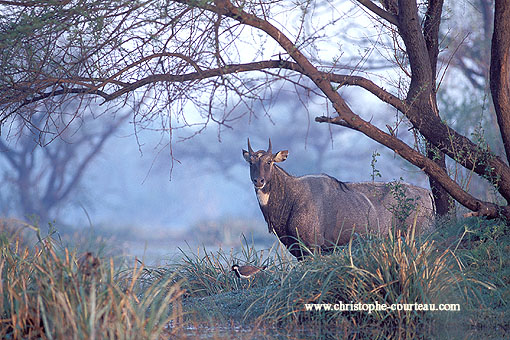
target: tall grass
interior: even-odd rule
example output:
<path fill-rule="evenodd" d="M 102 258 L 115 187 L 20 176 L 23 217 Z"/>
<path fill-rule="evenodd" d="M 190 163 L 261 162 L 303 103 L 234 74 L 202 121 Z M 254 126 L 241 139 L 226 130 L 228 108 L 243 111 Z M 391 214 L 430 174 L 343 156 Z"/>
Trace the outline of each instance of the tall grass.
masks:
<path fill-rule="evenodd" d="M 181 317 L 181 298 L 183 291 L 173 277 L 165 275 L 156 277 L 146 270 L 143 264 L 136 262 L 131 269 L 117 269 L 112 258 L 98 258 L 90 253 L 81 256 L 66 248 L 60 248 L 57 241 L 50 238 L 42 239 L 35 247 L 24 247 L 19 238 L 11 239 L 4 232 L 0 237 L 0 271 L 1 275 L 0 294 L 0 338 L 85 339 L 153 339 L 170 332 L 168 326 L 169 322 L 178 323 Z"/>
<path fill-rule="evenodd" d="M 405 310 L 363 312 L 306 311 L 305 303 L 348 303 L 412 304 L 449 304 L 458 303 L 462 309 L 459 315 L 471 308 L 479 298 L 476 294 L 479 287 L 494 288 L 489 284 L 479 286 L 480 279 L 466 274 L 464 265 L 455 253 L 459 240 L 453 241 L 448 245 L 423 236 L 415 237 L 415 225 L 406 233 L 396 229 L 389 237 L 370 236 L 353 240 L 346 246 L 336 248 L 332 254 L 311 254 L 303 261 L 298 263 L 289 258 L 287 249 L 277 243 L 267 254 L 244 241 L 245 245 L 239 252 L 211 251 L 202 248 L 194 252 L 183 252 L 182 261 L 168 268 L 184 281 L 183 286 L 187 290 L 186 310 L 199 311 L 195 315 L 205 323 L 217 325 L 227 322 L 251 322 L 258 327 L 271 327 L 282 323 L 294 328 L 303 327 L 305 336 L 307 331 L 318 328 L 337 334 L 339 329 L 346 334 L 377 329 L 393 336 L 392 332 L 404 330 L 407 337 L 433 325 L 429 321 L 453 315 L 457 312 L 448 312 Z M 249 264 L 268 267 L 265 273 L 254 278 L 253 282 L 238 279 L 230 270 L 232 263 Z"/>
<path fill-rule="evenodd" d="M 336 337 L 340 333 L 349 336 L 367 331 L 375 336 L 405 327 L 407 335 L 419 332 L 438 312 L 409 310 L 361 312 L 306 311 L 305 303 L 336 303 L 423 304 L 460 303 L 462 313 L 479 300 L 473 299 L 479 287 L 492 288 L 493 285 L 477 286 L 484 277 L 465 270 L 473 270 L 498 279 L 499 286 L 504 288 L 508 282 L 504 256 L 509 250 L 507 233 L 498 226 L 491 226 L 478 233 L 467 227 L 453 240 L 447 234 L 440 239 L 415 239 L 413 226 L 408 234 L 396 229 L 388 238 L 372 236 L 352 240 L 347 246 L 336 248 L 332 254 L 311 254 L 299 264 L 280 243 L 276 242 L 270 250 L 258 250 L 244 238 L 240 251 L 208 250 L 201 248 L 196 251 L 182 251 L 182 258 L 166 267 L 148 267 L 139 261 L 126 265 L 110 258 L 91 253 L 82 254 L 64 247 L 58 240 L 40 237 L 34 247 L 22 242 L 20 233 L 0 233 L 0 338 L 85 339 L 144 339 L 165 338 L 182 331 L 185 324 L 208 327 L 250 325 L 251 329 L 261 329 L 264 334 L 272 334 L 273 326 L 282 323 L 294 330 L 303 327 L 302 337 L 321 329 Z M 251 280 L 240 280 L 230 270 L 233 263 L 268 267 Z M 494 306 L 504 306 L 503 301 Z M 508 323 L 498 322 L 502 327 Z"/>
<path fill-rule="evenodd" d="M 263 250 L 257 251 L 254 244 L 250 244 L 243 235 L 242 247 L 238 252 L 231 249 L 228 253 L 221 249 L 214 251 L 209 251 L 205 248 L 198 248 L 196 252 L 192 251 L 185 251 L 181 249 L 182 259 L 178 262 L 170 266 L 168 270 L 176 275 L 184 281 L 183 286 L 187 291 L 189 296 L 197 297 L 213 295 L 241 289 L 251 288 L 264 287 L 274 282 L 276 274 L 288 271 L 292 263 L 292 259 L 287 250 L 281 243 L 275 242 L 271 248 L 266 251 Z M 243 265 L 248 264 L 260 267 L 266 266 L 265 270 L 257 275 L 252 281 L 238 279 L 231 270 L 232 264 L 238 264 Z"/>
<path fill-rule="evenodd" d="M 286 322 L 297 323 L 309 322 L 323 326 L 344 326 L 348 324 L 354 327 L 382 325 L 387 329 L 406 327 L 417 328 L 435 312 L 419 311 L 374 311 L 370 313 L 363 311 L 306 311 L 305 304 L 315 303 L 320 304 L 355 303 L 404 304 L 425 304 L 460 303 L 462 307 L 467 307 L 470 283 L 464 276 L 461 266 L 456 257 L 450 249 L 439 251 L 433 241 L 418 242 L 414 236 L 414 227 L 407 235 L 398 230 L 394 237 L 351 241 L 348 246 L 337 248 L 333 254 L 325 256 L 314 255 L 293 268 L 282 280 L 278 288 L 269 290 L 260 298 L 266 301 L 265 310 L 260 319 L 276 323 Z"/>
<path fill-rule="evenodd" d="M 481 297 L 478 304 L 473 307 L 472 311 L 468 315 L 470 326 L 477 329 L 495 333 L 505 331 L 505 336 L 500 336 L 496 338 L 506 338 L 510 337 L 510 277 L 510 224 L 503 220 L 487 220 L 483 218 L 469 218 L 445 223 L 441 229 L 434 237 L 440 244 L 453 250 L 465 269 L 464 270 L 467 277 L 474 281 L 490 282 L 491 289 L 485 289 L 478 287 L 477 291 Z"/>

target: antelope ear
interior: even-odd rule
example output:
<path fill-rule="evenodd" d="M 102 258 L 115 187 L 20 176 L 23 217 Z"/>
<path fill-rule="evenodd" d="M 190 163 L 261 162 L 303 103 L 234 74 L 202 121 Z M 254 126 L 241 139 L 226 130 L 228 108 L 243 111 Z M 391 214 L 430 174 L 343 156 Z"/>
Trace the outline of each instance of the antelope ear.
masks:
<path fill-rule="evenodd" d="M 288 155 L 288 150 L 285 150 L 277 152 L 273 159 L 274 162 L 282 162 L 286 160 Z"/>
<path fill-rule="evenodd" d="M 243 149 L 242 151 L 244 159 L 249 163 L 250 161 L 250 157 L 249 152 Z"/>

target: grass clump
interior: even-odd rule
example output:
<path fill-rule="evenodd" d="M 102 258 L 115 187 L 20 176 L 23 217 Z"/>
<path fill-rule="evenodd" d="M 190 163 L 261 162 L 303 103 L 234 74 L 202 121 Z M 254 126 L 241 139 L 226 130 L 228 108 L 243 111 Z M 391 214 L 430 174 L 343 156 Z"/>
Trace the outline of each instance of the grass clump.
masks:
<path fill-rule="evenodd" d="M 183 280 L 183 288 L 187 290 L 187 296 L 196 297 L 202 297 L 214 295 L 242 289 L 266 287 L 275 281 L 275 274 L 286 271 L 290 268 L 292 260 L 286 249 L 279 242 L 275 242 L 273 246 L 265 252 L 264 250 L 257 251 L 252 243 L 251 246 L 243 235 L 243 246 L 238 252 L 231 249 L 228 253 L 221 249 L 214 251 L 208 251 L 205 247 L 194 252 L 186 252 L 182 250 L 182 259 L 178 262 L 168 267 L 168 271 L 175 273 L 177 277 Z M 230 270 L 233 264 L 245 265 L 247 264 L 266 269 L 251 280 L 241 280 Z"/>
<path fill-rule="evenodd" d="M 266 302 L 266 308 L 261 318 L 276 323 L 306 323 L 328 328 L 335 327 L 350 329 L 381 327 L 388 330 L 405 328 L 415 330 L 424 325 L 436 312 L 428 310 L 418 311 L 415 304 L 420 304 L 429 310 L 433 305 L 459 303 L 461 308 L 467 307 L 467 296 L 470 290 L 470 284 L 464 276 L 461 266 L 453 252 L 449 249 L 439 251 L 435 242 L 430 240 L 419 242 L 415 239 L 412 231 L 406 235 L 397 230 L 395 237 L 352 240 L 347 247 L 338 247 L 332 255 L 310 257 L 289 271 L 276 290 L 270 289 L 263 298 Z M 365 311 L 357 311 L 345 304 L 381 304 L 382 305 L 405 304 L 407 310 Z M 331 310 L 318 310 L 312 306 L 312 310 L 307 310 L 307 304 L 331 304 Z M 335 304 L 344 311 L 333 311 Z"/>
<path fill-rule="evenodd" d="M 78 256 L 74 251 L 59 246 L 58 242 L 50 237 L 41 240 L 33 247 L 24 247 L 19 239 L 13 239 L 4 233 L 0 235 L 0 270 L 2 282 L 0 286 L 0 338 L 85 339 L 135 339 L 156 338 L 162 334 L 169 332 L 168 326 L 169 322 L 177 322 L 181 316 L 180 301 L 183 291 L 172 276 L 153 277 L 138 261 L 131 269 L 116 268 L 113 258 L 99 258 L 90 253 Z"/>
<path fill-rule="evenodd" d="M 191 320 L 213 327 L 227 324 L 266 329 L 280 328 L 283 323 L 306 337 L 311 330 L 323 332 L 325 336 L 342 334 L 349 336 L 356 334 L 371 337 L 391 338 L 397 336 L 416 336 L 427 334 L 438 324 L 449 325 L 453 324 L 462 325 L 462 329 L 467 329 L 474 324 L 468 318 L 469 312 L 483 307 L 485 297 L 499 292 L 494 283 L 484 283 L 488 277 L 476 274 L 488 259 L 478 256 L 479 262 L 468 260 L 472 254 L 474 242 L 479 246 L 490 241 L 495 235 L 484 231 L 485 238 L 475 241 L 461 235 L 454 238 L 441 238 L 431 235 L 415 237 L 413 226 L 407 233 L 397 230 L 388 237 L 370 236 L 354 239 L 346 246 L 336 248 L 332 254 L 310 254 L 302 263 L 289 259 L 286 248 L 272 249 L 264 256 L 264 251 L 256 251 L 253 246 L 246 246 L 239 252 L 209 252 L 204 249 L 194 253 L 185 253 L 181 261 L 173 269 L 177 276 L 185 281 L 186 296 L 183 308 L 194 316 Z M 268 267 L 262 275 L 255 277 L 252 282 L 238 279 L 230 270 L 232 263 L 248 264 Z M 345 305 L 358 303 L 385 305 L 389 307 L 395 304 L 402 306 L 395 310 L 356 311 Z M 449 304 L 455 311 L 438 311 L 440 304 Z M 492 257 L 495 265 L 498 257 L 504 253 L 492 251 L 487 257 Z M 309 304 L 331 304 L 330 310 L 320 309 Z M 333 304 L 344 304 L 343 310 L 334 312 Z M 507 234 L 494 227 L 502 237 Z M 481 253 L 483 248 L 475 251 Z"/>
<path fill-rule="evenodd" d="M 214 328 L 233 323 L 245 327 L 263 312 L 263 301 L 259 298 L 264 295 L 267 289 L 276 285 L 282 275 L 290 270 L 295 261 L 284 246 L 277 241 L 270 249 L 256 250 L 252 241 L 251 245 L 243 235 L 242 240 L 242 247 L 238 250 L 231 249 L 228 253 L 221 249 L 214 251 L 209 251 L 204 248 L 200 248 L 196 251 L 182 251 L 182 258 L 178 261 L 169 265 L 165 270 L 172 273 L 175 278 L 182 281 L 182 287 L 185 291 L 183 305 L 187 320 L 193 325 L 198 322 Z M 231 269 L 233 264 L 257 266 L 264 269 L 251 279 L 239 279 Z M 251 306 L 253 312 L 247 318 L 245 311 Z M 258 308 L 254 307 L 258 301 Z"/>
<path fill-rule="evenodd" d="M 481 298 L 470 313 L 466 314 L 467 323 L 472 328 L 485 332 L 504 331 L 507 338 L 510 334 L 510 311 L 508 307 L 510 302 L 510 226 L 507 220 L 487 220 L 483 218 L 469 218 L 456 221 L 444 225 L 435 237 L 439 243 L 453 250 L 463 266 L 465 275 L 474 281 L 488 281 L 496 289 L 483 289 L 479 286 L 477 291 Z M 503 338 L 499 334 L 497 338 Z"/>

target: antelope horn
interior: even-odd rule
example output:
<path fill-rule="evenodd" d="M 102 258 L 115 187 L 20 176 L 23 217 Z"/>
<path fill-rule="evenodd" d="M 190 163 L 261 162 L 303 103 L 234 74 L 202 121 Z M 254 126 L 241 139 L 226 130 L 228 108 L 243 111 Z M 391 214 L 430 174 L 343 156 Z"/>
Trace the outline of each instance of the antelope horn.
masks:
<path fill-rule="evenodd" d="M 254 152 L 250 144 L 250 141 L 248 137 L 248 150 L 250 155 L 254 153 Z"/>
<path fill-rule="evenodd" d="M 269 137 L 269 146 L 267 152 L 268 153 L 272 153 L 272 147 L 271 140 Z"/>

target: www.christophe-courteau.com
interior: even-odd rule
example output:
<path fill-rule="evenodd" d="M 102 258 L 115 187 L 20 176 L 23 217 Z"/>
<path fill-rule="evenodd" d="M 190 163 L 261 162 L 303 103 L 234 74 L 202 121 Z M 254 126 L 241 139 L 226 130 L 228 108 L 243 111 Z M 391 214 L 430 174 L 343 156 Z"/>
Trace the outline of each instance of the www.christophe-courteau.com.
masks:
<path fill-rule="evenodd" d="M 434 304 L 414 303 L 410 303 L 382 304 L 377 302 L 371 303 L 346 303 L 341 302 L 334 304 L 305 304 L 305 311 L 327 311 L 350 312 L 365 312 L 369 313 L 383 311 L 383 312 L 402 311 L 460 311 L 460 304 Z"/>

